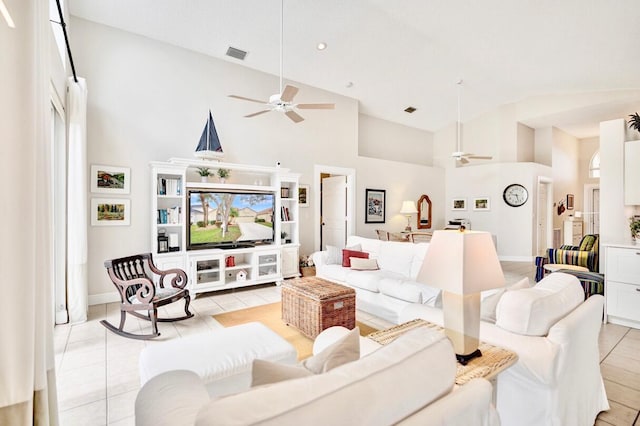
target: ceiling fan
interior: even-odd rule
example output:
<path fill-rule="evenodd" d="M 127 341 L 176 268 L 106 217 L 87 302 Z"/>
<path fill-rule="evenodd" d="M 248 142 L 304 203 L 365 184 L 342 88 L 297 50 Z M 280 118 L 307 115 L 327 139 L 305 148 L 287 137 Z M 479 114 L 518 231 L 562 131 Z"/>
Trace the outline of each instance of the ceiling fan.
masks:
<path fill-rule="evenodd" d="M 297 124 L 305 119 L 294 110 L 299 109 L 334 109 L 336 104 L 330 103 L 301 103 L 297 104 L 292 101 L 299 90 L 297 87 L 288 84 L 283 88 L 283 0 L 281 0 L 280 15 L 280 66 L 279 73 L 280 89 L 279 93 L 270 96 L 268 101 L 259 100 L 236 95 L 229 95 L 229 97 L 262 104 L 266 105 L 266 109 L 250 114 L 244 116 L 249 118 L 273 111 L 282 112 L 290 119 Z"/>
<path fill-rule="evenodd" d="M 461 104 L 460 100 L 461 96 L 461 91 L 463 80 L 459 80 L 457 83 L 458 87 L 458 116 L 456 126 L 456 151 L 452 153 L 452 157 L 457 161 L 463 164 L 469 163 L 469 160 L 477 159 L 488 160 L 492 159 L 492 156 L 482 156 L 463 152 L 461 145 Z"/>

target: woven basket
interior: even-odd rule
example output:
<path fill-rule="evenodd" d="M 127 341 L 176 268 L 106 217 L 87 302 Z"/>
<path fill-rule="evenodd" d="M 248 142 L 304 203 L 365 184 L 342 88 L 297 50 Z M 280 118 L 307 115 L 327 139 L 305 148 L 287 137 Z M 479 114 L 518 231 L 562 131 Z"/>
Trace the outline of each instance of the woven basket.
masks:
<path fill-rule="evenodd" d="M 332 326 L 343 326 L 352 330 L 355 326 L 355 291 L 351 288 L 314 277 L 309 277 L 300 279 L 286 280 L 282 287 L 282 318 L 284 322 L 297 328 L 305 335 L 313 339 L 323 330 Z"/>
<path fill-rule="evenodd" d="M 301 267 L 300 270 L 302 277 L 306 277 L 315 276 L 316 274 L 316 270 L 314 266 L 310 266 L 312 267 Z"/>

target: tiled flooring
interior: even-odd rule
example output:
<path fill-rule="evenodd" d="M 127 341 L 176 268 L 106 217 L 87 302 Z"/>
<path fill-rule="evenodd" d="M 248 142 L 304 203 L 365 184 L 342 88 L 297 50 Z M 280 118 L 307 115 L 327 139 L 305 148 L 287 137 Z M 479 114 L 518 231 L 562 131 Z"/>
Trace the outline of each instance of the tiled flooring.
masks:
<path fill-rule="evenodd" d="M 140 341 L 123 338 L 107 331 L 98 321 L 106 318 L 115 325 L 119 323 L 119 312 L 116 304 L 93 305 L 89 311 L 89 321 L 83 324 L 55 326 L 54 336 L 60 421 L 62 426 L 134 425 L 134 401 L 139 388 L 138 357 L 141 350 L 147 345 L 221 327 L 211 316 L 218 313 L 280 301 L 280 287 L 270 286 L 248 290 L 240 290 L 229 293 L 201 295 L 191 303 L 195 317 L 187 321 L 159 324 L 162 337 L 148 341 Z M 640 426 L 640 330 L 610 324 L 602 326 L 600 338 L 601 368 L 611 407 L 610 411 L 600 415 L 595 425 L 630 425 Z M 533 278 L 533 268 L 530 263 L 502 262 L 508 285 L 525 276 Z M 358 320 L 380 329 L 393 325 L 363 312 L 357 312 Z M 148 322 L 129 317 L 127 329 L 149 332 L 150 328 Z M 183 307 L 177 303 L 169 306 L 163 313 L 179 314 Z"/>

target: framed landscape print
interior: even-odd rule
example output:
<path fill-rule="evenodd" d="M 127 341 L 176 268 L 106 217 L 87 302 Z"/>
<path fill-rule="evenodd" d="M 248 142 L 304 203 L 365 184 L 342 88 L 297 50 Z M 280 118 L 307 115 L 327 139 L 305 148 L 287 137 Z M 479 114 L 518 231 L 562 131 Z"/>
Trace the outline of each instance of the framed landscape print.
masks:
<path fill-rule="evenodd" d="M 126 199 L 92 198 L 91 203 L 91 226 L 126 226 L 130 225 L 130 200 Z"/>
<path fill-rule="evenodd" d="M 386 195 L 386 191 L 378 189 L 366 189 L 365 200 L 366 200 L 365 213 L 365 223 L 385 223 Z"/>
<path fill-rule="evenodd" d="M 299 206 L 302 207 L 308 207 L 309 205 L 309 198 L 310 186 L 307 184 L 300 184 L 298 190 L 298 198 Z"/>
<path fill-rule="evenodd" d="M 566 206 L 567 210 L 573 210 L 574 208 L 574 195 L 572 194 L 567 194 L 567 199 Z"/>
<path fill-rule="evenodd" d="M 487 197 L 482 197 L 480 198 L 474 198 L 473 209 L 473 210 L 478 211 L 486 211 L 490 210 L 490 199 Z"/>
<path fill-rule="evenodd" d="M 454 198 L 452 201 L 452 210 L 466 210 L 466 198 Z"/>
<path fill-rule="evenodd" d="M 130 190 L 130 169 L 125 167 L 110 166 L 102 165 L 92 165 L 90 178 L 91 186 L 91 192 L 96 193 L 125 194 L 129 194 Z"/>

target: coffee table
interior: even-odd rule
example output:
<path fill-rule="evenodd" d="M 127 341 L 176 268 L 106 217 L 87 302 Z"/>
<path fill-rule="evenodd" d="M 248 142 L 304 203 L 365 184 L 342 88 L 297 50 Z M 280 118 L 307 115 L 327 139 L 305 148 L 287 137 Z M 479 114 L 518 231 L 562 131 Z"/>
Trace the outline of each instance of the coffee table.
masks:
<path fill-rule="evenodd" d="M 474 358 L 465 365 L 457 363 L 456 385 L 462 385 L 475 378 L 483 378 L 492 382 L 495 394 L 496 384 L 495 380 L 496 376 L 517 362 L 518 357 L 516 353 L 506 349 L 483 342 L 481 342 L 479 346 L 483 356 Z M 416 327 L 425 326 L 435 330 L 444 332 L 444 328 L 421 319 L 416 319 L 411 321 L 380 331 L 369 334 L 368 338 L 382 345 L 386 345 L 404 333 Z"/>
<path fill-rule="evenodd" d="M 314 276 L 285 280 L 282 285 L 282 318 L 287 324 L 296 327 L 305 335 L 313 339 L 325 329 L 334 326 L 342 326 L 352 330 L 356 325 L 355 312 L 355 289 L 338 284 Z"/>

